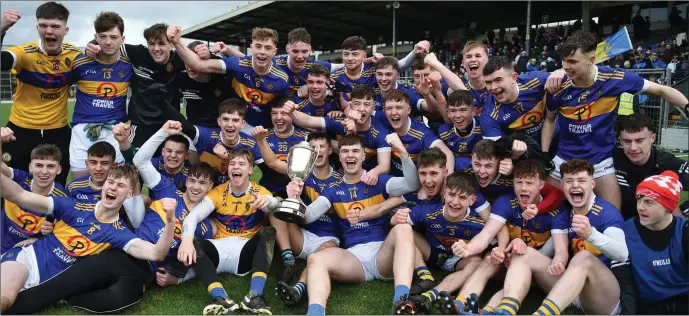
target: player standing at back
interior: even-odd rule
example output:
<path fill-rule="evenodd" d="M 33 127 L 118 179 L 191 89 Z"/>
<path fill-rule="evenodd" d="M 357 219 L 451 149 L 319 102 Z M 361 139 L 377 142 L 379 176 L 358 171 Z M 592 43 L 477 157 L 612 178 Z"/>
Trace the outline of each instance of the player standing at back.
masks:
<path fill-rule="evenodd" d="M 17 73 L 18 82 L 7 126 L 13 130 L 16 136 L 21 139 L 21 143 L 11 143 L 6 146 L 3 160 L 10 165 L 21 170 L 27 170 L 30 162 L 30 151 L 26 148 L 33 148 L 42 143 L 55 144 L 63 154 L 60 163 L 63 170 L 69 170 L 69 149 L 70 129 L 67 125 L 67 103 L 70 75 L 73 64 L 80 52 L 76 46 L 62 41 L 70 29 L 66 25 L 70 13 L 62 4 L 48 2 L 39 6 L 36 11 L 37 25 L 39 40 L 12 47 L 1 53 L 0 70 L 14 69 Z M 6 31 L 20 19 L 20 14 L 8 8 L 4 14 L 0 31 L 3 37 Z M 66 183 L 67 172 L 63 172 L 55 180 L 63 185 Z"/>
<path fill-rule="evenodd" d="M 548 152 L 555 130 L 556 120 L 560 128 L 559 145 L 553 161 L 554 168 L 548 181 L 555 186 L 561 178 L 560 165 L 566 161 L 576 158 L 582 158 L 594 165 L 594 178 L 597 182 L 596 193 L 619 209 L 621 205 L 621 193 L 615 174 L 612 155 L 615 144 L 614 124 L 616 117 L 619 96 L 623 93 L 644 93 L 661 97 L 671 104 L 679 106 L 687 111 L 688 98 L 675 89 L 646 80 L 628 71 L 615 69 L 594 64 L 597 41 L 590 32 L 581 31 L 570 36 L 560 48 L 559 52 L 568 79 L 556 93 L 547 95 L 547 103 L 548 113 L 541 132 L 541 141 L 543 153 Z"/>

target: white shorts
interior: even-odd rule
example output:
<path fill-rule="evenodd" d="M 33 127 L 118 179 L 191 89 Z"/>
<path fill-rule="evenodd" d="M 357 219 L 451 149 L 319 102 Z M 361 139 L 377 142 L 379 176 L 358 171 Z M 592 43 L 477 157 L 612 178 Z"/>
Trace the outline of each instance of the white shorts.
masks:
<path fill-rule="evenodd" d="M 218 273 L 226 272 L 241 276 L 248 274 L 250 271 L 241 275 L 237 274 L 238 266 L 242 249 L 249 239 L 235 236 L 231 236 L 220 239 L 211 239 L 209 240 L 215 247 L 219 255 L 219 261 L 217 269 Z"/>
<path fill-rule="evenodd" d="M 306 260 L 308 256 L 314 253 L 319 247 L 325 243 L 330 241 L 334 241 L 337 245 L 339 247 L 340 242 L 338 238 L 330 236 L 321 237 L 312 233 L 307 230 L 300 228 L 303 236 L 303 241 L 302 250 L 300 254 L 295 258 L 299 259 Z"/>
<path fill-rule="evenodd" d="M 450 257 L 443 263 L 442 267 L 442 270 L 449 272 L 455 272 L 455 268 L 456 264 L 460 261 L 460 258 L 458 256 L 454 255 Z"/>
<path fill-rule="evenodd" d="M 71 170 L 76 171 L 86 171 L 86 161 L 88 157 L 87 150 L 95 143 L 101 141 L 105 141 L 111 144 L 115 149 L 116 154 L 115 161 L 118 165 L 122 165 L 126 162 L 120 151 L 118 142 L 114 137 L 112 131 L 108 129 L 102 129 L 100 135 L 97 140 L 93 142 L 86 137 L 86 132 L 83 128 L 88 125 L 85 123 L 75 125 L 72 129 L 71 138 L 69 148 L 69 157 Z"/>
<path fill-rule="evenodd" d="M 31 288 L 40 284 L 40 274 L 38 264 L 33 245 L 28 246 L 24 247 L 18 253 L 16 259 L 11 261 L 18 262 L 26 266 L 29 272 L 28 277 L 23 286 L 21 291 Z M 7 252 L 2 256 L 14 255 L 14 252 Z"/>
<path fill-rule="evenodd" d="M 382 276 L 378 270 L 376 261 L 377 255 L 384 241 L 380 241 L 378 242 L 372 242 L 364 244 L 360 244 L 347 249 L 351 253 L 359 260 L 363 268 L 365 273 L 365 277 L 366 281 L 370 281 L 375 279 L 380 280 L 391 280 L 394 278 L 387 278 Z"/>
<path fill-rule="evenodd" d="M 594 171 L 593 179 L 596 179 L 610 174 L 614 174 L 615 170 L 613 162 L 613 158 L 611 157 L 597 164 L 593 165 Z M 557 180 L 561 180 L 560 167 L 565 161 L 561 158 L 556 155 L 552 161 L 555 166 L 554 170 L 551 172 L 550 176 Z"/>
<path fill-rule="evenodd" d="M 586 313 L 579 299 L 579 297 L 576 297 L 572 304 L 574 306 L 579 309 L 585 313 Z M 614 309 L 611 313 L 610 315 L 620 315 L 621 311 L 621 306 L 620 301 L 618 301 Z"/>

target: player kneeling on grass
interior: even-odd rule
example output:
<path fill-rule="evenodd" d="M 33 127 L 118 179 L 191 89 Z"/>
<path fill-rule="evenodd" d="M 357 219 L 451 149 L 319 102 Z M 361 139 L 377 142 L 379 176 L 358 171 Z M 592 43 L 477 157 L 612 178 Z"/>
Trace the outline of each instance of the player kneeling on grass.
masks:
<path fill-rule="evenodd" d="M 595 168 L 588 162 L 581 159 L 573 159 L 561 165 L 562 178 L 561 182 L 566 197 L 572 207 L 569 234 L 572 250 L 575 254 L 565 272 L 551 290 L 535 314 L 560 314 L 561 310 L 572 303 L 581 310 L 594 315 L 620 314 L 620 286 L 611 269 L 616 264 L 625 262 L 628 257 L 628 251 L 624 236 L 622 215 L 612 204 L 596 196 L 593 192 L 596 182 L 593 178 Z"/>
<path fill-rule="evenodd" d="M 20 206 L 45 214 L 53 214 L 57 220 L 53 233 L 24 248 L 14 248 L 3 254 L 1 268 L 1 311 L 5 312 L 13 303 L 18 293 L 46 281 L 67 269 L 81 257 L 97 254 L 112 247 L 118 248 L 139 259 L 153 261 L 161 261 L 166 257 L 172 243 L 175 230 L 174 203 L 165 203 L 166 223 L 160 238 L 156 244 L 141 240 L 128 229 L 118 214 L 125 199 L 131 196 L 138 174 L 132 166 L 122 166 L 111 169 L 102 190 L 103 199 L 91 210 L 85 212 L 77 210 L 75 200 L 67 197 L 46 197 L 25 190 L 4 175 L 0 175 L 0 184 L 2 197 Z"/>
<path fill-rule="evenodd" d="M 458 289 L 481 262 L 481 257 L 477 255 L 461 259 L 453 253 L 453 245 L 460 240 L 468 241 L 476 235 L 483 229 L 485 221 L 479 217 L 479 213 L 490 212 L 488 202 L 476 203 L 479 196 L 478 185 L 474 176 L 468 173 L 452 173 L 447 179 L 443 195 L 444 204 L 419 204 L 411 209 L 405 208 L 398 210 L 391 220 L 391 224 L 395 225 L 408 223 L 412 225 L 425 227 L 425 239 L 415 240 L 417 265 L 425 265 L 424 260 L 428 261 L 430 265 L 452 273 L 446 277 L 435 288 L 423 293 L 415 305 L 417 313 L 426 314 L 430 313 L 430 306 L 442 291 L 453 292 Z M 436 252 L 435 258 L 430 258 L 432 252 Z"/>
<path fill-rule="evenodd" d="M 339 157 L 343 167 L 343 179 L 327 187 L 317 199 L 307 206 L 306 222 L 311 223 L 320 217 L 333 207 L 338 217 L 337 222 L 341 230 L 345 249 L 337 248 L 329 248 L 312 254 L 308 259 L 308 295 L 309 301 L 308 314 L 325 314 L 325 306 L 331 291 L 331 279 L 341 282 L 354 283 L 362 283 L 375 279 L 388 280 L 394 277 L 396 286 L 393 302 L 393 313 L 397 314 L 413 311 L 413 306 L 406 297 L 412 282 L 414 257 L 413 233 L 410 225 L 397 225 L 388 233 L 389 220 L 387 215 L 368 220 L 355 220 L 360 211 L 367 206 L 381 203 L 391 196 L 400 196 L 418 189 L 419 183 L 416 167 L 398 136 L 393 133 L 386 136 L 385 140 L 392 148 L 400 153 L 404 177 L 392 177 L 387 174 L 381 174 L 376 184 L 370 186 L 361 181 L 365 172 L 362 166 L 365 156 L 364 146 L 360 137 L 353 135 L 344 136 L 339 143 Z M 288 196 L 300 196 L 304 185 L 299 181 L 292 181 L 287 187 Z"/>
<path fill-rule="evenodd" d="M 678 175 L 672 171 L 666 171 L 661 174 L 647 178 L 638 185 L 636 191 L 638 216 L 625 222 L 624 230 L 633 272 L 639 295 L 638 314 L 670 314 L 685 315 L 689 314 L 687 302 L 689 302 L 689 275 L 687 267 L 689 266 L 689 223 L 686 219 L 672 215 L 673 210 L 677 207 L 680 197 L 682 186 L 678 179 Z"/>
<path fill-rule="evenodd" d="M 219 273 L 224 272 L 242 276 L 252 272 L 250 290 L 240 303 L 243 310 L 256 314 L 271 314 L 270 309 L 265 302 L 263 292 L 272 259 L 276 235 L 276 230 L 272 227 L 264 227 L 266 213 L 271 213 L 278 205 L 278 201 L 268 190 L 249 179 L 254 169 L 254 155 L 246 149 L 233 149 L 228 152 L 229 165 L 227 170 L 229 181 L 214 188 L 208 194 L 184 219 L 181 245 L 178 251 L 178 259 L 186 265 L 192 265 L 194 272 L 199 275 L 210 272 Z M 238 309 L 238 305 L 229 299 L 220 282 L 207 284 L 207 289 L 215 301 L 204 308 L 204 314 L 223 314 Z M 207 240 L 194 239 L 197 225 L 209 216 L 219 229 L 213 239 Z M 196 265 L 203 256 L 209 258 L 215 269 L 208 267 L 203 268 Z"/>

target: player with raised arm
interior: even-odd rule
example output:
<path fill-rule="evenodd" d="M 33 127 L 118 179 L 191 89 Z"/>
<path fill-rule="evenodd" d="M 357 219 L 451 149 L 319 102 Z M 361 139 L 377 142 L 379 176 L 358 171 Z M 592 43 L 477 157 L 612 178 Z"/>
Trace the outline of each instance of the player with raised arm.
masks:
<path fill-rule="evenodd" d="M 240 276 L 252 273 L 249 293 L 241 300 L 240 305 L 243 310 L 256 314 L 272 314 L 265 301 L 263 292 L 273 256 L 273 252 L 276 235 L 276 228 L 263 225 L 266 216 L 278 206 L 278 200 L 265 188 L 249 180 L 254 167 L 254 158 L 251 152 L 243 148 L 229 150 L 228 156 L 229 162 L 227 172 L 230 176 L 230 180 L 214 188 L 208 194 L 184 219 L 181 245 L 178 251 L 178 259 L 187 266 L 192 265 L 196 274 L 209 273 L 200 269 L 210 269 L 210 267 L 201 268 L 192 264 L 197 263 L 199 257 L 208 257 L 216 268 L 211 271 L 219 273 L 229 273 Z M 218 229 L 213 239 L 205 240 L 194 238 L 197 225 L 209 216 Z M 219 284 L 204 284 L 211 290 L 220 287 Z"/>
<path fill-rule="evenodd" d="M 458 296 L 472 299 L 464 306 L 473 308 L 478 313 L 478 297 L 483 291 L 489 279 L 500 271 L 506 271 L 504 290 L 496 293 L 481 313 L 515 314 L 522 301 L 528 293 L 533 278 L 544 291 L 549 291 L 564 271 L 568 261 L 568 243 L 569 211 L 561 205 L 556 205 L 546 213 L 542 213 L 526 220 L 522 214 L 528 209 L 534 209 L 543 198 L 540 193 L 545 184 L 546 175 L 540 160 L 523 160 L 516 165 L 514 179 L 514 191 L 498 199 L 494 204 L 492 218 L 504 223 L 509 227 L 511 243 L 504 249 L 494 248 L 467 282 Z"/>
<path fill-rule="evenodd" d="M 67 196 L 63 187 L 54 180 L 61 171 L 60 160 L 61 152 L 56 146 L 49 144 L 42 144 L 30 151 L 31 161 L 28 172 L 6 166 L 4 162 L 0 162 L 0 171 L 4 176 L 18 184 L 22 189 L 43 196 L 52 196 L 63 197 Z M 41 228 L 46 218 L 45 214 L 33 209 L 28 209 L 6 198 L 3 202 L 2 223 L 2 240 L 0 252 L 4 253 L 16 245 L 21 246 L 25 243 L 30 244 L 42 233 Z M 8 128 L 2 128 L 3 143 L 14 137 Z"/>
<path fill-rule="evenodd" d="M 166 257 L 173 240 L 175 223 L 174 218 L 175 200 L 166 200 L 164 204 L 166 215 L 166 224 L 160 239 L 154 244 L 142 240 L 129 230 L 118 214 L 124 200 L 131 196 L 138 174 L 133 166 L 119 166 L 110 170 L 102 192 L 103 199 L 92 209 L 79 212 L 76 200 L 66 197 L 47 197 L 23 190 L 20 186 L 2 174 L 0 180 L 2 187 L 2 197 L 22 207 L 44 214 L 53 214 L 57 221 L 53 233 L 24 248 L 14 248 L 3 255 L 1 264 L 2 282 L 1 292 L 2 312 L 6 311 L 13 303 L 18 293 L 22 290 L 30 288 L 48 280 L 68 268 L 81 257 L 97 254 L 112 247 L 121 249 L 134 257 L 144 260 L 159 261 Z"/>
<path fill-rule="evenodd" d="M 680 191 L 683 186 L 675 172 L 668 170 L 659 175 L 655 175 L 647 178 L 638 185 L 636 193 L 638 200 L 638 217 L 626 221 L 624 225 L 625 236 L 629 251 L 629 256 L 639 294 L 638 314 L 669 314 L 686 315 L 689 311 L 686 304 L 689 300 L 689 275 L 687 267 L 689 263 L 689 225 L 686 219 L 672 215 L 680 200 Z"/>
<path fill-rule="evenodd" d="M 384 101 L 384 112 L 387 122 L 398 136 L 405 146 L 407 152 L 410 156 L 412 161 L 416 162 L 416 158 L 419 153 L 425 149 L 437 147 L 446 155 L 447 161 L 446 169 L 448 173 L 454 172 L 454 156 L 452 152 L 423 122 L 411 117 L 410 97 L 404 90 L 395 88 L 387 92 Z M 402 170 L 400 153 L 392 151 L 392 167 L 389 174 L 395 176 L 402 176 Z"/>
<path fill-rule="evenodd" d="M 11 69 L 16 71 L 18 80 L 7 126 L 12 129 L 18 138 L 22 139 L 22 143 L 11 143 L 6 145 L 3 160 L 9 165 L 22 170 L 28 169 L 31 160 L 29 148 L 33 148 L 43 143 L 55 144 L 62 153 L 60 165 L 65 172 L 57 175 L 56 181 L 64 186 L 66 182 L 69 165 L 69 143 L 71 131 L 67 123 L 67 101 L 72 67 L 80 51 L 77 47 L 63 40 L 70 28 L 66 26 L 69 16 L 69 10 L 61 4 L 52 1 L 41 4 L 36 10 L 37 26 L 39 40 L 8 48 L 1 53 L 0 70 L 6 71 Z M 20 13 L 11 9 L 6 9 L 0 27 L 3 38 L 6 31 L 14 25 L 21 17 Z"/>
<path fill-rule="evenodd" d="M 448 96 L 447 106 L 445 111 L 441 110 L 446 123 L 440 126 L 438 133 L 441 139 L 454 155 L 455 162 L 454 167 L 456 171 L 462 171 L 471 168 L 471 158 L 474 146 L 478 142 L 483 139 L 480 123 L 475 114 L 476 110 L 474 100 L 470 92 L 463 90 L 458 91 L 454 91 Z"/>
<path fill-rule="evenodd" d="M 332 132 L 342 136 L 352 133 L 362 137 L 366 158 L 363 165 L 364 170 L 368 170 L 361 180 L 368 185 L 375 185 L 380 174 L 390 172 L 391 156 L 391 149 L 384 139 L 391 131 L 378 120 L 372 119 L 374 95 L 373 89 L 365 85 L 354 85 L 351 95 L 352 101 L 350 106 L 351 110 L 349 116 L 361 116 L 355 120 L 348 117 L 343 121 L 339 121 L 328 116 L 324 117 L 312 117 L 298 111 L 291 110 L 294 124 L 303 128 Z M 286 110 L 296 109 L 296 105 L 288 101 L 285 105 Z"/>
<path fill-rule="evenodd" d="M 685 112 L 689 110 L 686 106 L 689 102 L 683 94 L 672 87 L 656 84 L 626 70 L 615 69 L 595 64 L 595 54 L 597 42 L 593 35 L 586 31 L 579 31 L 568 37 L 558 52 L 562 58 L 563 66 L 568 78 L 557 92 L 547 95 L 547 116 L 542 129 L 541 142 L 543 151 L 547 152 L 554 137 L 556 122 L 559 127 L 559 145 L 553 161 L 554 168 L 550 175 L 549 183 L 556 185 L 561 178 L 559 167 L 563 162 L 576 158 L 585 159 L 594 165 L 594 178 L 597 182 L 596 193 L 603 199 L 613 204 L 619 210 L 621 206 L 621 193 L 615 173 L 613 154 L 615 146 L 615 133 L 614 128 L 619 96 L 623 93 L 643 93 L 661 97 L 671 104 L 682 107 Z"/>
<path fill-rule="evenodd" d="M 561 164 L 562 184 L 565 195 L 571 206 L 569 237 L 573 256 L 566 270 L 549 293 L 535 314 L 545 314 L 556 315 L 572 303 L 578 308 L 589 314 L 604 315 L 620 314 L 620 286 L 611 269 L 616 264 L 625 262 L 629 256 L 623 229 L 623 220 L 619 211 L 610 203 L 592 193 L 597 184 L 594 178 L 594 168 L 592 164 L 582 159 L 577 158 Z"/>
<path fill-rule="evenodd" d="M 87 151 L 93 144 L 99 141 L 106 141 L 116 148 L 115 155 L 116 164 L 124 164 L 124 158 L 120 152 L 118 144 L 112 133 L 113 126 L 118 123 L 127 121 L 127 94 L 133 74 L 133 66 L 121 56 L 120 48 L 124 41 L 124 23 L 121 17 L 115 12 L 101 12 L 94 21 L 95 37 L 102 50 L 94 57 L 89 57 L 85 54 L 81 54 L 74 60 L 72 69 L 71 80 L 77 82 L 76 101 L 71 124 L 72 128 L 69 149 L 70 169 L 74 179 L 87 176 L 89 172 L 86 167 Z"/>
<path fill-rule="evenodd" d="M 272 127 L 267 107 L 270 102 L 276 102 L 282 98 L 289 95 L 290 90 L 287 73 L 273 62 L 273 58 L 277 51 L 278 35 L 275 30 L 264 28 L 253 28 L 252 33 L 252 41 L 251 46 L 252 56 L 239 57 L 235 56 L 219 59 L 203 60 L 181 43 L 181 26 L 170 26 L 167 31 L 168 40 L 173 44 L 177 52 L 184 62 L 191 70 L 206 73 L 226 74 L 232 76 L 232 89 L 235 97 L 245 101 L 248 106 L 244 131 L 249 134 L 254 126 Z"/>
<path fill-rule="evenodd" d="M 340 243 L 335 223 L 336 217 L 332 209 L 327 213 L 323 215 L 315 221 L 309 224 L 301 226 L 287 222 L 290 241 L 297 259 L 307 260 L 310 255 L 317 251 L 332 247 L 337 247 Z M 318 152 L 313 171 L 305 181 L 305 190 L 301 193 L 304 201 L 313 201 L 331 184 L 342 179 L 342 175 L 331 167 L 329 158 L 332 153 L 331 140 L 325 132 L 312 132 L 307 137 L 307 141 L 311 146 L 320 148 Z M 301 274 L 298 281 L 294 286 L 290 286 L 288 281 L 280 280 L 277 285 L 277 293 L 287 306 L 295 306 L 306 292 L 308 269 L 304 269 Z M 256 127 L 253 134 L 257 139 L 260 148 L 267 158 L 265 162 L 269 165 L 275 165 L 276 173 L 287 174 L 287 163 L 277 158 L 265 139 L 267 132 L 261 127 Z"/>
<path fill-rule="evenodd" d="M 620 185 L 622 196 L 622 216 L 627 220 L 637 216 L 637 206 L 636 187 L 645 179 L 669 170 L 679 175 L 679 180 L 685 193 L 689 188 L 689 162 L 654 146 L 656 137 L 653 120 L 649 117 L 637 113 L 621 117 L 618 121 L 618 133 L 621 146 L 614 149 L 613 158 L 617 179 Z M 679 208 L 679 212 L 674 211 L 676 215 L 689 216 L 689 202 L 685 201 Z"/>
<path fill-rule="evenodd" d="M 330 280 L 352 283 L 360 283 L 376 279 L 388 280 L 394 276 L 396 286 L 393 301 L 393 313 L 397 314 L 411 311 L 412 306 L 407 299 L 413 276 L 413 261 L 408 260 L 414 256 L 413 236 L 409 225 L 396 225 L 388 236 L 386 229 L 389 225 L 389 219 L 385 216 L 363 221 L 360 217 L 360 210 L 367 206 L 383 202 L 389 195 L 398 196 L 414 191 L 419 187 L 416 169 L 398 136 L 393 133 L 386 136 L 386 141 L 403 155 L 404 178 L 381 175 L 376 185 L 367 185 L 360 180 L 365 172 L 362 166 L 365 155 L 362 140 L 355 135 L 347 135 L 340 141 L 339 155 L 344 171 L 342 180 L 334 183 L 324 190 L 318 198 L 307 206 L 306 223 L 312 223 L 333 207 L 338 217 L 337 223 L 342 230 L 345 249 L 329 248 L 312 254 L 308 260 L 308 291 L 309 303 L 308 314 L 324 314 L 327 300 L 330 294 Z M 288 196 L 300 196 L 304 183 L 293 181 L 287 186 Z"/>

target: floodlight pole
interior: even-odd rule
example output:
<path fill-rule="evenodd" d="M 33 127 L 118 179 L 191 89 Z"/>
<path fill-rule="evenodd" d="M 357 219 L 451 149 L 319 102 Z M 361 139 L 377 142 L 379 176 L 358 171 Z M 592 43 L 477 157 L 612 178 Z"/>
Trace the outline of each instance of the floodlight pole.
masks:
<path fill-rule="evenodd" d="M 527 58 L 531 56 L 530 47 L 530 40 L 531 20 L 531 1 L 529 0 L 527 3 L 527 8 L 526 29 L 526 34 L 525 38 L 526 40 L 525 45 Z"/>
<path fill-rule="evenodd" d="M 396 27 L 396 8 L 394 4 L 392 9 L 393 13 L 392 32 L 392 55 L 395 56 L 396 52 Z"/>

